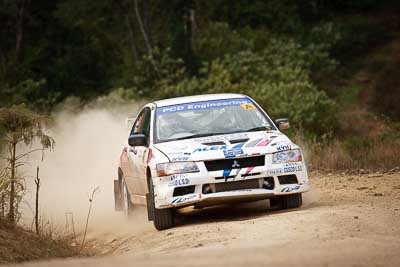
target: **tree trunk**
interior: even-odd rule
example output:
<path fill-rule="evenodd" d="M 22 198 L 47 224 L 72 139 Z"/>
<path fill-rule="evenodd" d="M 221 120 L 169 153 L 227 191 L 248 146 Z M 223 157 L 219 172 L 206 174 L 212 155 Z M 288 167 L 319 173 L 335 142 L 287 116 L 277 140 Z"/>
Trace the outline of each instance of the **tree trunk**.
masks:
<path fill-rule="evenodd" d="M 15 206 L 16 192 L 15 188 L 16 176 L 16 144 L 15 142 L 11 144 L 11 160 L 10 158 L 11 166 L 10 189 L 9 204 L 9 208 L 8 219 L 10 223 L 14 224 L 15 222 Z"/>
<path fill-rule="evenodd" d="M 151 30 L 151 25 L 150 10 L 149 0 L 143 0 L 143 19 L 144 29 L 146 34 L 149 41 L 150 46 L 153 47 L 153 40 Z"/>
<path fill-rule="evenodd" d="M 143 36 L 150 60 L 153 67 L 157 74 L 159 74 L 160 73 L 156 64 L 154 60 L 152 48 L 147 34 L 144 28 L 143 22 L 140 14 L 137 0 L 134 0 L 134 7 L 136 15 L 137 20 L 139 25 L 140 30 Z"/>
<path fill-rule="evenodd" d="M 23 27 L 25 14 L 26 2 L 26 0 L 21 0 L 20 3 L 20 5 L 18 7 L 18 11 L 16 25 L 16 38 L 15 55 L 16 61 L 18 64 L 19 60 L 22 46 L 23 41 L 24 33 Z"/>
<path fill-rule="evenodd" d="M 134 61 L 136 62 L 138 58 L 138 54 L 136 45 L 134 35 L 134 30 L 133 24 L 130 18 L 129 14 L 128 12 L 125 16 L 126 25 L 128 29 L 130 41 L 131 45 L 130 45 Z"/>
<path fill-rule="evenodd" d="M 135 26 L 132 17 L 130 14 L 130 7 L 124 4 L 126 2 L 117 0 L 113 2 L 119 7 L 121 13 L 125 20 L 125 24 L 129 35 L 130 48 L 132 53 L 133 59 L 136 62 L 138 60 L 139 56 L 137 44 L 136 45 L 135 30 L 134 32 Z"/>
<path fill-rule="evenodd" d="M 36 234 L 39 235 L 39 192 L 40 186 L 39 169 L 39 165 L 37 168 L 37 174 L 35 182 L 36 186 L 36 190 L 35 207 L 35 226 Z"/>
<path fill-rule="evenodd" d="M 197 65 L 196 60 L 193 49 L 193 38 L 195 26 L 195 2 L 192 0 L 186 2 L 186 5 L 184 11 L 184 27 L 185 49 L 185 61 L 189 71 L 194 76 L 197 72 Z"/>
<path fill-rule="evenodd" d="M 143 36 L 143 38 L 145 42 L 146 47 L 148 51 L 149 56 L 152 57 L 153 53 L 152 52 L 152 48 L 150 44 L 148 36 L 144 28 L 143 22 L 141 16 L 139 9 L 137 0 L 134 0 L 134 7 L 136 15 L 136 16 L 140 30 Z"/>

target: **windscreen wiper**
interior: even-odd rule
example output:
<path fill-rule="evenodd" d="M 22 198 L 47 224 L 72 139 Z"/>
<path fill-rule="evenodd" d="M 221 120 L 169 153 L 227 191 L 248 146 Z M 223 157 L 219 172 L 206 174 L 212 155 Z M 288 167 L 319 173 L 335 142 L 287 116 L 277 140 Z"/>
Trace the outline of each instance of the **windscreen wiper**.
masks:
<path fill-rule="evenodd" d="M 269 130 L 273 128 L 269 126 L 258 126 L 260 127 L 256 127 L 245 130 L 242 132 L 249 132 L 258 131 Z"/>
<path fill-rule="evenodd" d="M 212 136 L 217 135 L 222 135 L 227 133 L 220 132 L 218 133 L 203 133 L 191 135 L 182 137 L 176 138 L 172 140 L 168 140 L 171 141 L 181 140 L 188 139 L 202 137 Z"/>

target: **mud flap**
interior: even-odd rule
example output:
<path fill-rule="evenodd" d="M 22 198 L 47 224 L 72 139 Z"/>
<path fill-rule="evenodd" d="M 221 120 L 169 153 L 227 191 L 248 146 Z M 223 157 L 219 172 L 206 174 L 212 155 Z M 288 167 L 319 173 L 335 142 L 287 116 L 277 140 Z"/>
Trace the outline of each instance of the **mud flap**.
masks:
<path fill-rule="evenodd" d="M 148 219 L 149 221 L 153 221 L 154 219 L 154 206 L 152 197 L 150 193 L 147 193 L 146 196 L 147 207 Z"/>
<path fill-rule="evenodd" d="M 123 201 L 120 182 L 119 180 L 114 180 L 114 191 L 115 209 L 117 211 L 122 211 L 123 209 Z"/>

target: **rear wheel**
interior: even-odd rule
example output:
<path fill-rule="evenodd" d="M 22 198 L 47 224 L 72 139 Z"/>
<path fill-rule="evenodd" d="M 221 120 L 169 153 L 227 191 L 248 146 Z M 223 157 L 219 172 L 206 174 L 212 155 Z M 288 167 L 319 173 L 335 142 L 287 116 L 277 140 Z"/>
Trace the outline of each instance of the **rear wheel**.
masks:
<path fill-rule="evenodd" d="M 279 197 L 270 199 L 270 203 L 271 207 L 276 207 L 279 209 L 292 209 L 301 207 L 302 203 L 302 195 L 300 194 L 292 194 L 290 195 L 281 196 Z"/>
<path fill-rule="evenodd" d="M 148 207 L 147 205 L 148 215 L 149 219 L 152 219 L 155 227 L 158 230 L 162 230 L 174 227 L 175 225 L 175 212 L 174 210 L 170 208 L 164 209 L 159 209 L 155 208 L 154 195 L 154 191 L 153 184 L 150 177 L 149 186 L 149 193 L 147 196 L 148 200 L 147 198 Z"/>

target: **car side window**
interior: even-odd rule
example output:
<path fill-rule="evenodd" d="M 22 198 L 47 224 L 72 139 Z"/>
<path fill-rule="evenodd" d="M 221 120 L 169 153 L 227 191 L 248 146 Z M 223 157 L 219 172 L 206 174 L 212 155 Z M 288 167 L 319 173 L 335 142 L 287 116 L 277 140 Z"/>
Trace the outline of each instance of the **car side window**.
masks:
<path fill-rule="evenodd" d="M 146 108 L 142 110 L 142 111 L 137 118 L 137 119 L 131 130 L 131 135 L 141 133 L 147 136 L 149 136 L 150 132 L 150 128 L 151 114 L 150 108 Z"/>
<path fill-rule="evenodd" d="M 144 118 L 142 123 L 141 132 L 142 133 L 146 136 L 149 137 L 150 135 L 150 126 L 151 116 L 151 112 L 149 108 L 146 108 Z"/>

